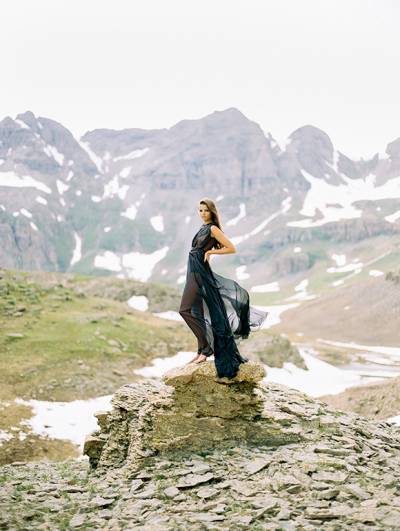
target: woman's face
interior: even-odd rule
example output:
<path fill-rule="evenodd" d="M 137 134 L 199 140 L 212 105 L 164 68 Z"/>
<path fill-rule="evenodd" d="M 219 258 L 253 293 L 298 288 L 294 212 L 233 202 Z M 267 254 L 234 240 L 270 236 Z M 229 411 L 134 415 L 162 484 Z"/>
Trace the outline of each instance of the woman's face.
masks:
<path fill-rule="evenodd" d="M 206 223 L 210 222 L 212 218 L 211 215 L 211 213 L 206 204 L 200 204 L 199 207 L 199 214 L 203 221 Z"/>

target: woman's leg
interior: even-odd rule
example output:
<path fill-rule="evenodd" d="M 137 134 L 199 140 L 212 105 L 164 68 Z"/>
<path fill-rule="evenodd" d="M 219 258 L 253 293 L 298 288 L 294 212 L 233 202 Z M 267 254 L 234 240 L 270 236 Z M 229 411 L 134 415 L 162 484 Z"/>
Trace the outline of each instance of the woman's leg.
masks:
<path fill-rule="evenodd" d="M 209 357 L 213 352 L 207 340 L 206 327 L 204 316 L 203 300 L 200 292 L 200 288 L 194 274 L 189 274 L 186 283 L 182 297 L 179 312 L 182 317 L 193 332 L 197 339 L 198 343 L 198 354 L 203 354 Z"/>

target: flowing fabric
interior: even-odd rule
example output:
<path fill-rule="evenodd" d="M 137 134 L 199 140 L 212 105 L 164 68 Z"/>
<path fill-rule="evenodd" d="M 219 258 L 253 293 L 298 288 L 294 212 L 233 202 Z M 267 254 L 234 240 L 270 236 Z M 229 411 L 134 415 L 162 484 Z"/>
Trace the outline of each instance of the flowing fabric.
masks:
<path fill-rule="evenodd" d="M 212 271 L 208 261 L 204 261 L 205 252 L 213 247 L 218 241 L 212 236 L 211 229 L 212 223 L 202 225 L 193 238 L 192 245 L 188 256 L 186 282 L 181 301 L 179 312 L 198 340 L 198 352 L 208 357 L 214 354 L 215 365 L 218 377 L 232 378 L 236 376 L 240 364 L 249 361 L 246 357 L 242 356 L 238 349 L 238 345 L 242 339 L 248 338 L 250 332 L 259 329 L 269 313 L 255 308 L 249 305 L 250 298 L 248 292 L 234 280 L 222 276 Z"/>

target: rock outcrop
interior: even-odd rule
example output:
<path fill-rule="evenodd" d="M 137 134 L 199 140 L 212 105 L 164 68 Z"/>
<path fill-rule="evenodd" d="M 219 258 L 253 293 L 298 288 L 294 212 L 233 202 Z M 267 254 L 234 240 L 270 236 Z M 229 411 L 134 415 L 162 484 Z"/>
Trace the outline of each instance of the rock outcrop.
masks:
<path fill-rule="evenodd" d="M 290 413 L 290 404 L 273 403 L 265 398 L 265 389 L 258 384 L 266 374 L 261 364 L 250 362 L 242 365 L 237 377 L 231 380 L 217 377 L 213 361 L 199 365 L 193 364 L 169 371 L 164 375 L 163 382 L 141 382 L 125 385 L 116 392 L 112 400 L 113 408 L 112 412 L 97 412 L 100 429 L 86 439 L 84 451 L 90 458 L 90 463 L 95 467 L 103 468 L 127 465 L 132 468 L 139 467 L 144 458 L 156 455 L 182 455 L 221 448 L 228 448 L 242 444 L 246 446 L 276 446 L 302 440 L 303 429 L 301 415 L 292 423 Z M 304 409 L 311 416 L 317 413 L 318 407 L 309 402 Z"/>
<path fill-rule="evenodd" d="M 186 365 L 164 373 L 163 382 L 156 380 L 125 385 L 116 392 L 112 400 L 113 410 L 95 413 L 101 428 L 86 438 L 84 453 L 89 456 L 91 466 L 99 470 L 124 466 L 135 470 L 148 463 L 147 458 L 167 457 L 191 455 L 195 452 L 205 452 L 236 447 L 259 448 L 263 446 L 271 449 L 297 443 L 303 448 L 310 444 L 326 448 L 320 452 L 340 456 L 350 455 L 351 451 L 342 449 L 348 446 L 353 449 L 363 446 L 370 438 L 379 439 L 400 451 L 400 429 L 386 422 L 375 424 L 362 417 L 329 407 L 322 401 L 312 398 L 301 392 L 279 384 L 262 382 L 265 372 L 261 365 L 250 361 L 242 365 L 236 378 L 230 380 L 217 378 L 214 362 Z"/>

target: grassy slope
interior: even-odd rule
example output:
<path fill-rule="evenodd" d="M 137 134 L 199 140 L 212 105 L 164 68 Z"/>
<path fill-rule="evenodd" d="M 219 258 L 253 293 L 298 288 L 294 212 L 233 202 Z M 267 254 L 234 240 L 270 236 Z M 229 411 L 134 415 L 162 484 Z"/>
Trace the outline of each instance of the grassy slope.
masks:
<path fill-rule="evenodd" d="M 77 293 L 72 289 L 57 285 L 45 287 L 27 281 L 18 274 L 2 271 L 0 282 L 0 321 L 2 332 L 0 339 L 0 369 L 2 376 L 0 399 L 11 399 L 15 397 L 57 400 L 85 399 L 111 392 L 120 385 L 133 379 L 132 370 L 145 364 L 158 355 L 173 355 L 179 350 L 196 348 L 192 336 L 180 323 L 157 318 L 150 314 L 131 309 L 126 303 Z"/>

